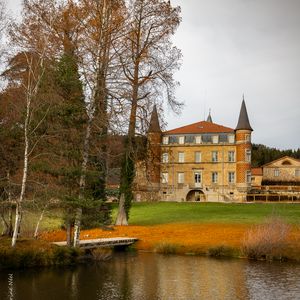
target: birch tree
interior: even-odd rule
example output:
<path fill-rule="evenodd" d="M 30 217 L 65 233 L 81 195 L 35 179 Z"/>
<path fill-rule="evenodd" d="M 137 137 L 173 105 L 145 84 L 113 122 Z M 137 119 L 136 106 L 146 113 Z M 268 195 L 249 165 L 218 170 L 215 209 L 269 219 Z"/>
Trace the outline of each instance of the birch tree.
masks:
<path fill-rule="evenodd" d="M 38 27 L 36 27 L 39 23 L 36 18 L 34 23 L 32 20 L 34 17 L 30 8 L 30 1 L 24 1 L 23 19 L 20 25 L 15 23 L 10 27 L 10 39 L 15 48 L 23 60 L 25 67 L 23 71 L 24 76 L 19 83 L 22 89 L 24 102 L 24 116 L 21 125 L 23 132 L 23 141 L 24 145 L 23 160 L 22 174 L 20 194 L 16 201 L 16 205 L 15 222 L 12 239 L 12 248 L 16 245 L 17 238 L 20 232 L 23 209 L 23 203 L 25 199 L 29 167 L 29 159 L 40 140 L 39 136 L 33 143 L 32 138 L 35 134 L 38 128 L 44 120 L 47 112 L 38 120 L 33 119 L 37 109 L 37 108 L 41 103 L 38 98 L 38 92 L 45 71 L 46 59 L 49 41 L 49 36 Z M 55 20 L 55 14 L 51 16 Z"/>

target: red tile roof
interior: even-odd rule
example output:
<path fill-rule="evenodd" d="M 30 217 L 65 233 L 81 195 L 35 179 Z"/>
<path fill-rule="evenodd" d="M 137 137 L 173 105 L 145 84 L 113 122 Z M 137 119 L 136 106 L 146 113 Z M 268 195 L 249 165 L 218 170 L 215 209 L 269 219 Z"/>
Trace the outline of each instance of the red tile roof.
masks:
<path fill-rule="evenodd" d="M 167 131 L 164 132 L 164 134 L 187 134 L 216 133 L 234 133 L 234 129 L 206 121 L 203 121 L 195 123 L 192 124 L 177 128 Z"/>
<path fill-rule="evenodd" d="M 251 170 L 251 174 L 254 176 L 262 176 L 263 174 L 263 169 L 260 167 L 256 168 L 252 168 Z"/>

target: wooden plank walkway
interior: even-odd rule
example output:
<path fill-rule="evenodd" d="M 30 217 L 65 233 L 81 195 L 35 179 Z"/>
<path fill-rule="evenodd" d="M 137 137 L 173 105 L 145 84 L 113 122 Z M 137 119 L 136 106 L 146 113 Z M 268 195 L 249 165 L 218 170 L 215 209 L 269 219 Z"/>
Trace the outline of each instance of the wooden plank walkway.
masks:
<path fill-rule="evenodd" d="M 126 246 L 132 245 L 134 243 L 139 240 L 136 238 L 132 238 L 116 237 L 114 238 L 104 238 L 96 239 L 84 240 L 80 240 L 79 247 L 83 249 L 106 248 L 105 247 Z M 62 241 L 64 242 L 54 242 L 53 244 L 60 246 L 67 246 L 67 241 Z"/>

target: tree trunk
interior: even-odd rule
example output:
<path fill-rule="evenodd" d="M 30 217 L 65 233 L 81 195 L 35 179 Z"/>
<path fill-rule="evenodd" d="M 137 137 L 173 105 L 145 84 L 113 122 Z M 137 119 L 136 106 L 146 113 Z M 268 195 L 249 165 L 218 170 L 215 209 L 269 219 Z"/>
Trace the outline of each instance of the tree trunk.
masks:
<path fill-rule="evenodd" d="M 86 133 L 84 142 L 83 161 L 82 160 L 81 175 L 79 185 L 80 189 L 79 194 L 79 200 L 83 199 L 83 194 L 86 184 L 86 177 L 87 167 L 89 156 L 90 138 L 91 132 L 92 118 L 90 117 L 88 121 L 86 129 Z M 74 225 L 73 243 L 73 247 L 77 247 L 79 245 L 80 233 L 81 222 L 82 212 L 82 208 L 78 207 L 76 210 Z"/>
<path fill-rule="evenodd" d="M 23 178 L 22 179 L 21 191 L 19 199 L 17 200 L 16 209 L 15 225 L 12 238 L 12 246 L 13 248 L 16 244 L 17 238 L 20 231 L 22 215 L 23 211 L 22 210 L 22 204 L 23 200 L 24 200 L 26 187 L 28 170 L 28 164 L 29 142 L 28 132 L 29 128 L 30 113 L 31 101 L 31 95 L 27 95 L 26 106 L 26 114 L 24 128 L 24 139 L 25 143 L 24 154 Z"/>
<path fill-rule="evenodd" d="M 67 246 L 70 247 L 72 246 L 72 237 L 71 233 L 72 235 L 71 230 L 71 221 L 69 220 L 67 220 L 66 227 L 66 236 Z"/>
<path fill-rule="evenodd" d="M 125 197 L 123 193 L 120 198 L 118 212 L 117 218 L 115 224 L 115 225 L 119 226 L 128 225 L 128 223 L 125 208 Z"/>
<path fill-rule="evenodd" d="M 39 227 L 42 220 L 47 207 L 48 207 L 48 204 L 46 204 L 41 214 L 36 226 L 34 234 L 34 238 L 37 239 L 38 235 Z"/>

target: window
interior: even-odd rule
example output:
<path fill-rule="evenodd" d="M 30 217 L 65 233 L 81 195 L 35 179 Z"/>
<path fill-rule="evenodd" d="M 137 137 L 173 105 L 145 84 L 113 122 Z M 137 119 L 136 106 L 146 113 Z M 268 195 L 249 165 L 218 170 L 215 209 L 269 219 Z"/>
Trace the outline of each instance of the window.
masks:
<path fill-rule="evenodd" d="M 228 151 L 228 161 L 230 162 L 234 162 L 235 160 L 235 151 Z"/>
<path fill-rule="evenodd" d="M 218 151 L 212 151 L 212 162 L 217 162 L 218 160 Z"/>
<path fill-rule="evenodd" d="M 163 183 L 168 183 L 168 173 L 164 172 L 163 174 L 162 172 L 161 181 Z"/>
<path fill-rule="evenodd" d="M 168 144 L 169 142 L 169 137 L 168 136 L 164 136 L 163 139 L 163 144 Z"/>
<path fill-rule="evenodd" d="M 179 136 L 179 144 L 184 144 L 185 137 L 183 136 Z"/>
<path fill-rule="evenodd" d="M 300 177 L 300 169 L 296 169 L 295 171 L 295 175 L 296 177 Z"/>
<path fill-rule="evenodd" d="M 185 143 L 192 144 L 196 143 L 195 142 L 195 136 L 191 135 L 187 135 L 186 137 L 185 135 Z"/>
<path fill-rule="evenodd" d="M 235 141 L 235 136 L 233 135 L 228 135 L 228 142 L 230 143 L 234 143 Z"/>
<path fill-rule="evenodd" d="M 218 173 L 216 172 L 212 172 L 212 183 L 217 183 L 218 181 Z"/>
<path fill-rule="evenodd" d="M 245 141 L 247 142 L 251 142 L 251 135 L 250 134 L 246 134 L 245 137 Z"/>
<path fill-rule="evenodd" d="M 178 173 L 178 182 L 179 184 L 183 184 L 184 182 L 184 173 Z"/>
<path fill-rule="evenodd" d="M 205 143 L 211 143 L 212 142 L 212 138 L 211 134 L 203 134 L 202 137 L 202 142 Z"/>
<path fill-rule="evenodd" d="M 228 182 L 230 183 L 234 183 L 235 181 L 235 172 L 228 172 Z"/>
<path fill-rule="evenodd" d="M 201 183 L 201 172 L 195 172 L 194 175 L 195 183 L 198 184 L 196 183 Z"/>
<path fill-rule="evenodd" d="M 251 150 L 250 149 L 246 149 L 246 157 L 245 158 L 246 162 L 252 163 L 251 162 Z"/>
<path fill-rule="evenodd" d="M 196 136 L 196 144 L 201 144 L 201 136 Z"/>
<path fill-rule="evenodd" d="M 169 157 L 168 153 L 163 153 L 162 156 L 162 162 L 164 163 L 168 163 L 169 161 Z"/>
<path fill-rule="evenodd" d="M 212 135 L 212 141 L 215 145 L 216 144 L 219 142 L 219 138 L 218 135 L 214 135 L 213 137 Z"/>
<path fill-rule="evenodd" d="M 251 171 L 246 171 L 246 183 L 251 183 Z"/>
<path fill-rule="evenodd" d="M 177 144 L 178 142 L 178 136 L 169 136 L 169 143 L 172 144 Z"/>
<path fill-rule="evenodd" d="M 220 134 L 219 137 L 219 142 L 226 143 L 228 142 L 228 135 L 223 133 L 224 134 Z"/>
<path fill-rule="evenodd" d="M 201 161 L 201 152 L 195 152 L 195 161 L 196 163 L 200 163 Z"/>
<path fill-rule="evenodd" d="M 274 176 L 277 177 L 281 174 L 280 173 L 279 169 L 275 169 L 274 172 Z"/>
<path fill-rule="evenodd" d="M 184 163 L 185 159 L 184 152 L 179 152 L 178 155 L 178 162 L 180 163 Z"/>

